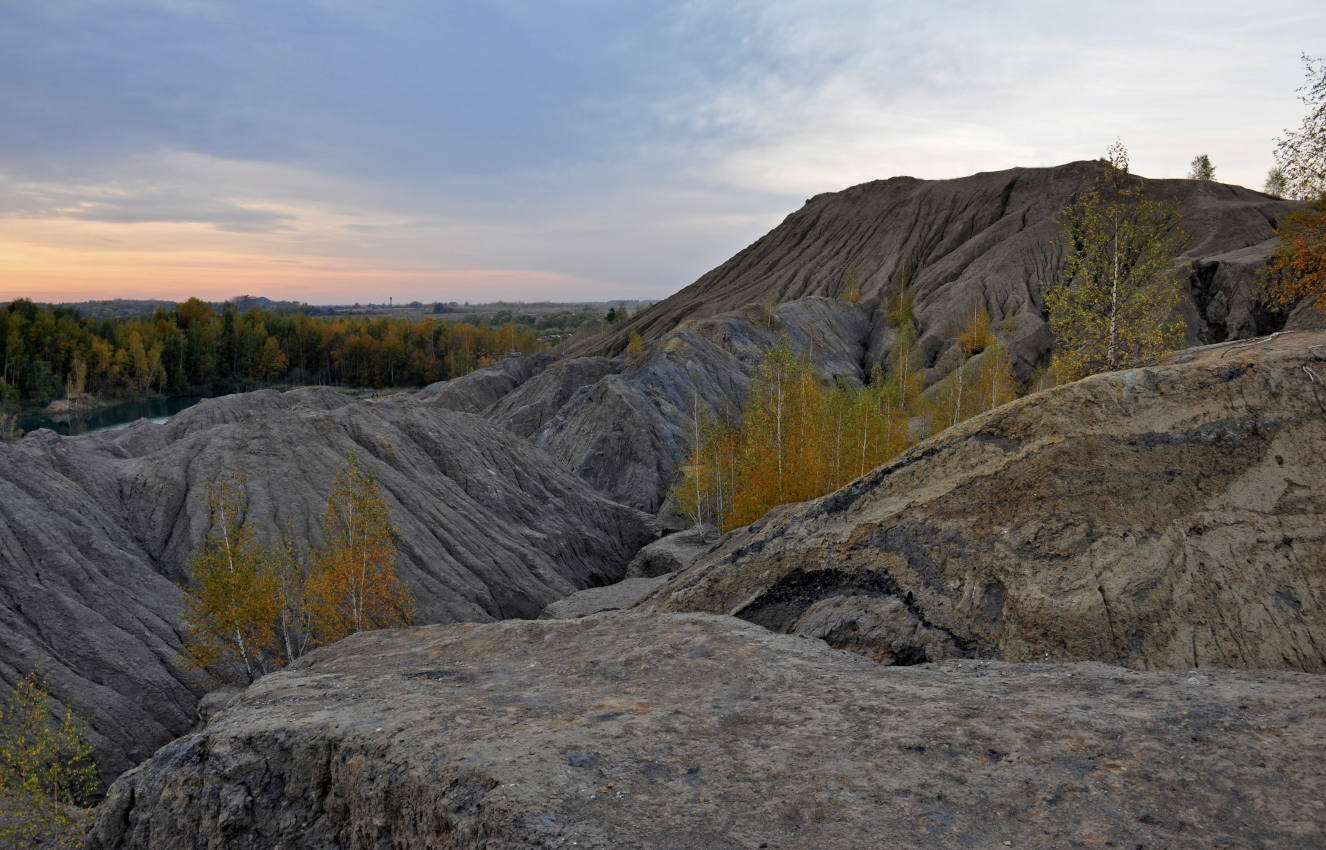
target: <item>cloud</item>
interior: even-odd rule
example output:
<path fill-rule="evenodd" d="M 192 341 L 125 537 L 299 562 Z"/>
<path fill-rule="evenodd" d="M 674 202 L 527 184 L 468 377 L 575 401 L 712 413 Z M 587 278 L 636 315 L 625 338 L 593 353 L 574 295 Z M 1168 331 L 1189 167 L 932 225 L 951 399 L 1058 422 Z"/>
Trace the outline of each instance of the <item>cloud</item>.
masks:
<path fill-rule="evenodd" d="M 288 230 L 296 217 L 291 213 L 256 205 L 249 205 L 215 197 L 211 188 L 205 186 L 172 184 L 168 186 L 140 185 L 118 181 L 100 185 L 90 184 L 75 185 L 19 181 L 11 179 L 0 179 L 0 186 L 5 190 L 0 212 L 13 217 L 36 218 L 60 218 L 120 224 L 171 223 L 205 224 L 224 232 L 256 234 Z"/>
<path fill-rule="evenodd" d="M 1278 132 L 1301 118 L 1299 45 L 1286 43 L 1286 33 L 1326 32 L 1326 13 L 1310 3 L 1204 3 L 1199 14 L 1166 4 L 1122 2 L 1101 8 L 1036 2 L 911 4 L 873 0 L 702 0 L 654 4 L 512 0 L 457 4 L 339 0 L 47 0 L 0 7 L 0 213 L 7 250 L 28 264 L 69 262 L 93 277 L 110 252 L 148 264 L 182 287 L 256 269 L 225 291 L 254 290 L 265 281 L 316 290 L 319 273 L 341 286 L 365 286 L 348 300 L 372 299 L 378 273 L 404 289 L 408 278 L 453 287 L 472 269 L 507 270 L 485 285 L 616 287 L 620 294 L 659 298 L 685 285 L 762 234 L 810 195 L 897 174 L 934 178 L 1098 156 L 1117 135 L 1129 146 L 1137 172 L 1180 177 L 1195 153 L 1209 153 L 1221 179 L 1259 186 Z M 126 264 L 116 272 L 119 286 L 134 276 Z M 505 297 L 558 297 L 529 289 Z"/>
<path fill-rule="evenodd" d="M 1122 3 L 1099 9 L 1028 2 L 1002 4 L 940 3 L 923 7 L 861 2 L 776 2 L 736 6 L 749 32 L 740 69 L 695 97 L 678 97 L 663 105 L 667 122 L 713 138 L 695 164 L 701 179 L 775 192 L 809 194 L 899 174 L 939 179 L 1018 165 L 1047 165 L 1096 156 L 1118 135 L 1131 147 L 1136 171 L 1153 176 L 1183 176 L 1194 153 L 1207 151 L 1221 167 L 1221 178 L 1257 186 L 1271 161 L 1272 138 L 1279 127 L 1294 123 L 1299 108 L 1290 95 L 1301 75 L 1296 48 L 1285 45 L 1286 26 L 1301 32 L 1326 30 L 1326 13 L 1306 4 L 1284 3 L 1252 9 L 1244 4 L 1205 4 L 1199 16 L 1164 4 Z M 721 5 L 691 4 L 692 26 L 729 13 Z"/>
<path fill-rule="evenodd" d="M 222 231 L 232 233 L 266 233 L 289 228 L 294 215 L 272 210 L 253 208 L 231 203 L 174 197 L 169 194 L 151 193 L 146 195 L 124 196 L 108 200 L 86 201 L 64 210 L 70 217 L 84 220 L 115 223 L 199 223 L 211 225 Z"/>

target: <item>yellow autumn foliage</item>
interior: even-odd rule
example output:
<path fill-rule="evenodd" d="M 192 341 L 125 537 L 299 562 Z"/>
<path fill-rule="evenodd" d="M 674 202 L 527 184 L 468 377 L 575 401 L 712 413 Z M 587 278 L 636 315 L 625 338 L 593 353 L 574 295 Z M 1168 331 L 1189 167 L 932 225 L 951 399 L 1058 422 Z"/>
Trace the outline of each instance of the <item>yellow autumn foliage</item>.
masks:
<path fill-rule="evenodd" d="M 0 847 L 80 847 L 90 813 L 85 808 L 96 786 L 96 769 L 83 722 L 69 709 L 52 715 L 47 687 L 36 672 L 31 672 L 16 683 L 7 701 L 0 708 Z"/>
<path fill-rule="evenodd" d="M 352 454 L 333 482 L 321 525 L 323 545 L 308 553 L 287 530 L 279 547 L 261 546 L 245 522 L 242 476 L 207 486 L 209 532 L 200 551 L 190 560 L 182 654 L 186 665 L 225 676 L 241 669 L 249 682 L 319 645 L 326 645 L 354 632 L 409 624 L 415 606 L 411 594 L 395 573 L 396 531 L 374 476 Z"/>
<path fill-rule="evenodd" d="M 714 523 L 726 531 L 753 522 L 777 505 L 814 498 L 837 489 L 902 452 L 915 441 L 913 420 L 929 420 L 933 432 L 1012 399 L 1017 391 L 1005 347 L 992 335 L 990 317 L 976 310 L 971 321 L 957 332 L 957 341 L 979 340 L 983 353 L 945 379 L 931 401 L 922 395 L 915 330 L 910 314 L 910 294 L 903 291 L 887 368 L 877 363 L 865 385 L 842 383 L 830 387 L 817 378 L 808 360 L 797 358 L 786 338 L 772 347 L 756 372 L 738 422 L 702 414 L 698 398 L 693 401 L 691 449 L 683 463 L 675 495 L 679 510 L 697 523 Z"/>

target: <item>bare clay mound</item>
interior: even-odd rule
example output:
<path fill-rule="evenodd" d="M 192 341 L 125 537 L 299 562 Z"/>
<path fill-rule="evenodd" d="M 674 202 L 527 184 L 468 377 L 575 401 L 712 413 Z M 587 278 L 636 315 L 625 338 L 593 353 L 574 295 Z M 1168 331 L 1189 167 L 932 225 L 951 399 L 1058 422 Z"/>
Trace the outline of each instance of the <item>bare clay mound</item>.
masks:
<path fill-rule="evenodd" d="M 351 452 L 377 476 L 402 537 L 398 571 L 414 592 L 420 623 L 537 615 L 546 604 L 581 588 L 621 579 L 633 552 L 657 535 L 649 518 L 608 500 L 529 443 L 479 418 L 402 396 L 359 403 L 328 389 L 284 392 L 264 391 L 206 401 L 162 426 L 144 422 L 119 432 L 66 439 L 45 430 L 0 448 L 0 693 L 29 670 L 39 668 L 56 698 L 86 719 L 106 783 L 194 724 L 203 682 L 179 667 L 181 593 L 173 582 L 183 581 L 186 561 L 206 534 L 205 484 L 236 472 L 246 475 L 247 517 L 269 542 L 290 522 L 298 538 L 319 542 L 318 522 L 332 478 Z"/>
<path fill-rule="evenodd" d="M 912 663 L 951 657 L 982 657 L 1016 661 L 1100 661 L 1143 669 L 1219 667 L 1326 671 L 1326 333 L 1304 331 L 1180 352 L 1156 367 L 1099 375 L 1014 402 L 937 435 L 834 494 L 778 510 L 740 531 L 639 604 L 663 609 L 729 613 L 778 631 L 809 634 L 889 663 Z"/>
<path fill-rule="evenodd" d="M 1048 357 L 1052 341 L 1042 312 L 1041 286 L 1058 279 L 1065 259 L 1057 217 L 1075 196 L 1092 189 L 1103 173 L 1102 163 L 1093 160 L 1043 168 L 1016 168 L 945 180 L 894 177 L 817 195 L 766 235 L 680 291 L 604 335 L 579 342 L 572 351 L 578 354 L 621 353 L 633 329 L 647 340 L 660 339 L 683 321 L 765 303 L 770 298 L 779 303 L 812 296 L 839 298 L 858 293 L 870 325 L 869 358 L 881 361 L 894 341 L 885 316 L 888 299 L 903 285 L 911 287 L 927 367 L 943 361 L 956 345 L 951 334 L 976 304 L 987 308 L 998 326 L 1008 322 L 1014 327 L 1005 340 L 1019 375 L 1024 378 Z M 1186 238 L 1179 261 L 1188 271 L 1188 297 L 1183 307 L 1191 345 L 1257 336 L 1278 329 L 1278 321 L 1257 304 L 1257 272 L 1276 243 L 1276 220 L 1296 208 L 1296 202 L 1275 199 L 1256 191 L 1210 181 L 1142 179 L 1146 197 L 1178 205 Z"/>

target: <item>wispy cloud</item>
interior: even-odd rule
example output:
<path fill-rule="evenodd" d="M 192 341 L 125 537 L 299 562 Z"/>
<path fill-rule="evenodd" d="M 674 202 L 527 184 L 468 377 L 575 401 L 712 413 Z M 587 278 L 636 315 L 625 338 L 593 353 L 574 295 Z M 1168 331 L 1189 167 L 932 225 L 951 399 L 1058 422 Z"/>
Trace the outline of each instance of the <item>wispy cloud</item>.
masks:
<path fill-rule="evenodd" d="M 216 200 L 182 197 L 173 192 L 154 191 L 140 194 L 124 194 L 110 198 L 80 200 L 60 206 L 53 213 L 76 219 L 113 223 L 197 223 L 210 225 L 221 231 L 244 234 L 263 233 L 289 229 L 294 216 L 288 213 L 251 207 Z"/>
<path fill-rule="evenodd" d="M 187 294 L 189 286 L 282 287 L 368 287 L 341 297 L 361 301 L 385 279 L 397 287 L 461 287 L 471 274 L 509 297 L 557 297 L 545 285 L 640 296 L 665 296 L 752 241 L 812 194 L 899 174 L 933 178 L 1098 156 L 1117 135 L 1131 147 L 1135 171 L 1154 176 L 1181 176 L 1195 153 L 1210 154 L 1220 179 L 1258 186 L 1269 164 L 1275 134 L 1299 121 L 1300 50 L 1326 54 L 1326 44 L 1293 42 L 1326 31 L 1326 12 L 1310 2 L 1205 3 L 1198 14 L 1183 4 L 1120 2 L 1103 7 L 1042 2 L 914 4 L 871 0 L 706 0 L 653 4 L 511 0 L 458 4 L 334 0 L 48 0 L 0 7 L 0 290 L 0 298 L 100 277 L 108 287 L 151 278 Z"/>
<path fill-rule="evenodd" d="M 1156 176 L 1182 176 L 1193 154 L 1207 151 L 1220 166 L 1220 178 L 1258 187 L 1271 160 L 1273 134 L 1297 120 L 1298 108 L 1291 95 L 1301 71 L 1296 47 L 1285 44 L 1285 22 L 1291 20 L 1296 31 L 1326 31 L 1326 13 L 1294 2 L 1258 7 L 1227 3 L 1205 4 L 1199 16 L 1178 4 L 1122 3 L 1100 8 L 1041 3 L 939 3 L 922 6 L 842 1 L 825 3 L 779 2 L 741 6 L 749 37 L 740 44 L 752 54 L 740 72 L 716 83 L 699 102 L 679 97 L 666 105 L 672 121 L 715 136 L 712 154 L 703 162 L 706 177 L 744 187 L 807 194 L 898 174 L 937 178 L 1021 165 L 1046 165 L 1096 156 L 1118 135 L 1131 146 L 1137 171 Z M 719 5 L 692 4 L 695 26 L 726 12 Z"/>

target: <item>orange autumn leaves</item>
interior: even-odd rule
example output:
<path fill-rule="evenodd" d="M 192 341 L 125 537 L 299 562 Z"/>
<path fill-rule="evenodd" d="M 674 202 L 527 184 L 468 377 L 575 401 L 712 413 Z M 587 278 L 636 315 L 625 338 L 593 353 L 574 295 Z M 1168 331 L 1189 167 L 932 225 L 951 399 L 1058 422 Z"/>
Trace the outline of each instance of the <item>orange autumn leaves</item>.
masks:
<path fill-rule="evenodd" d="M 31 671 L 16 682 L 8 698 L 0 704 L 0 847 L 81 847 L 87 825 L 87 806 L 96 793 L 97 773 L 86 724 L 69 709 L 52 712 L 48 687 L 37 671 Z"/>
<path fill-rule="evenodd" d="M 1305 206 L 1283 218 L 1279 230 L 1281 243 L 1268 260 L 1264 293 L 1269 306 L 1287 310 L 1301 300 L 1312 304 L 1326 314 L 1326 61 L 1304 54 L 1307 82 L 1299 90 L 1300 99 L 1308 109 L 1298 130 L 1288 130 L 1277 142 L 1275 171 L 1280 175 L 1282 188 L 1288 195 L 1308 202 Z"/>
<path fill-rule="evenodd" d="M 185 599 L 183 656 L 189 666 L 221 672 L 241 672 L 250 681 L 314 648 L 355 632 L 407 624 L 413 612 L 413 598 L 395 573 L 395 529 L 372 472 L 361 467 L 353 454 L 333 482 L 321 524 L 322 546 L 305 553 L 287 530 L 278 548 L 262 546 L 245 522 L 245 503 L 240 475 L 207 486 L 209 530 L 202 547 L 189 562 L 190 587 Z"/>
<path fill-rule="evenodd" d="M 1264 292 L 1267 303 L 1276 309 L 1287 310 L 1302 300 L 1314 300 L 1319 311 L 1326 312 L 1326 191 L 1303 208 L 1284 217 L 1279 233 L 1282 243 L 1268 259 Z"/>
<path fill-rule="evenodd" d="M 244 524 L 243 501 L 237 488 L 243 480 L 236 475 L 230 483 L 223 481 L 208 487 L 207 504 L 210 528 L 202 549 L 188 563 L 193 593 L 185 597 L 186 612 L 184 650 L 186 660 L 200 669 L 238 660 L 250 681 L 266 671 L 271 625 L 283 604 L 277 590 L 280 580 L 269 553 L 258 544 L 252 530 Z"/>
<path fill-rule="evenodd" d="M 323 547 L 314 554 L 313 567 L 306 585 L 316 631 L 326 643 L 354 632 L 407 624 L 412 613 L 413 602 L 407 589 L 395 576 L 396 534 L 387 505 L 383 500 L 371 473 L 361 468 L 352 456 L 348 468 L 338 475 L 333 483 L 322 523 Z"/>

